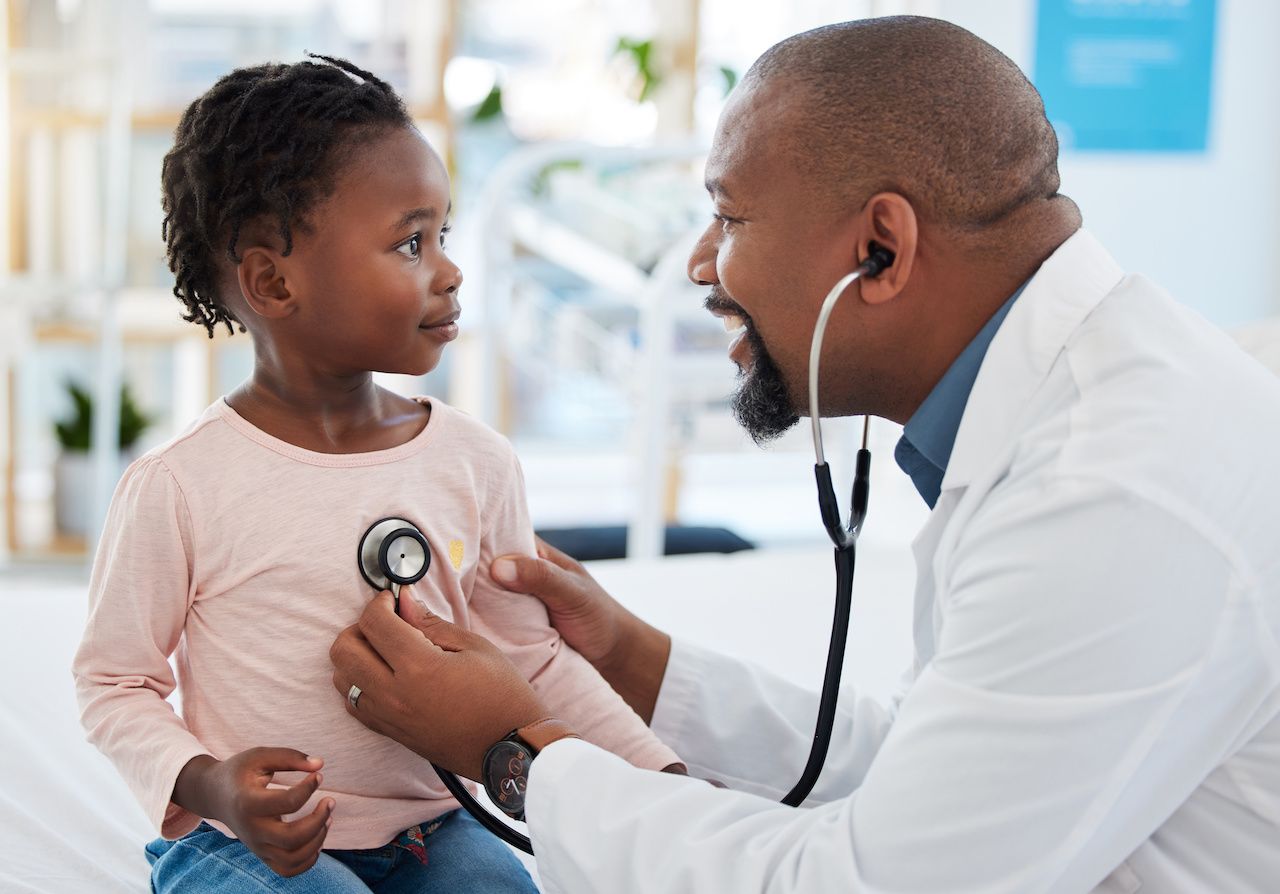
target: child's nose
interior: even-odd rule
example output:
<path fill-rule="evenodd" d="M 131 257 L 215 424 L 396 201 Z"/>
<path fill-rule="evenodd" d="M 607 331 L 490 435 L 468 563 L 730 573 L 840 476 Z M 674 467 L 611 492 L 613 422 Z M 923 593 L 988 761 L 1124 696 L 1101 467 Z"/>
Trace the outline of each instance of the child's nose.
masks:
<path fill-rule="evenodd" d="M 443 280 L 444 284 L 442 291 L 443 293 L 452 295 L 458 291 L 463 282 L 463 275 L 460 269 L 451 265 L 451 270 L 447 272 Z"/>

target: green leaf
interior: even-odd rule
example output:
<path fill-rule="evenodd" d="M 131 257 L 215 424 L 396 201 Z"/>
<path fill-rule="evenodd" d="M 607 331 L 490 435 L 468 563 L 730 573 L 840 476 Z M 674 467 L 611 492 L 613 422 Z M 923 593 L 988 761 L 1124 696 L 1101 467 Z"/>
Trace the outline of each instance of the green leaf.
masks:
<path fill-rule="evenodd" d="M 654 45 L 652 39 L 640 41 L 625 37 L 620 37 L 615 47 L 614 55 L 624 55 L 630 57 L 641 80 L 641 88 L 638 98 L 640 102 L 646 101 L 660 84 L 662 79 L 660 74 L 653 68 L 652 59 Z"/>
<path fill-rule="evenodd" d="M 724 80 L 723 91 L 723 95 L 727 97 L 737 85 L 739 78 L 737 71 L 728 65 L 723 65 L 718 68 Z"/>
<path fill-rule="evenodd" d="M 67 380 L 66 387 L 73 404 L 71 416 L 55 423 L 55 431 L 59 442 L 64 450 L 86 452 L 91 448 L 93 421 L 93 398 L 90 392 L 73 381 Z M 133 446 L 153 423 L 154 418 L 142 412 L 135 401 L 127 383 L 121 386 L 119 440 L 119 449 L 126 450 Z"/>
<path fill-rule="evenodd" d="M 483 122 L 502 117 L 504 112 L 501 86 L 495 83 L 485 98 L 472 115 L 472 122 Z"/>

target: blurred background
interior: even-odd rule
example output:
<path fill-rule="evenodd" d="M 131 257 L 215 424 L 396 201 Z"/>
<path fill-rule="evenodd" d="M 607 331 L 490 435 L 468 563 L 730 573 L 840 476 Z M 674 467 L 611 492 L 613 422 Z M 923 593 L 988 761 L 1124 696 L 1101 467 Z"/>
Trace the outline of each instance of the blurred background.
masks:
<path fill-rule="evenodd" d="M 454 174 L 453 255 L 465 272 L 463 332 L 439 369 L 419 380 L 383 379 L 399 392 L 434 394 L 484 419 L 512 439 L 524 463 L 534 523 L 542 530 L 586 528 L 586 548 L 608 555 L 820 545 L 807 431 L 801 428 L 764 451 L 736 428 L 726 406 L 735 381 L 722 327 L 701 309 L 702 291 L 684 282 L 684 255 L 711 211 L 700 181 L 703 156 L 724 98 L 757 55 L 779 39 L 819 24 L 901 12 L 938 16 L 965 26 L 1012 56 L 1041 89 L 1063 145 L 1063 187 L 1125 268 L 1151 276 L 1185 303 L 1247 341 L 1265 342 L 1280 303 L 1280 4 L 1258 0 L 435 0 L 8 0 L 0 24 L 0 209 L 0 568 L 84 567 L 123 465 L 179 432 L 211 402 L 248 376 L 253 353 L 247 334 L 208 338 L 201 327 L 180 321 L 161 242 L 160 166 L 183 108 L 222 75 L 240 65 L 301 59 L 305 50 L 348 57 L 394 84 Z M 906 544 L 926 512 L 907 479 L 891 468 L 894 425 L 873 427 L 876 499 L 866 537 L 887 546 Z M 836 468 L 850 471 L 857 427 L 848 419 L 828 429 Z"/>
<path fill-rule="evenodd" d="M 511 439 L 524 465 L 534 526 L 583 558 L 626 558 L 591 563 L 592 572 L 619 601 L 673 636 L 738 656 L 810 688 L 823 678 L 834 573 L 817 510 L 806 426 L 761 451 L 740 432 L 727 408 L 735 377 L 722 326 L 701 308 L 706 293 L 685 281 L 686 253 L 712 212 L 701 182 L 705 152 L 724 99 L 761 51 L 799 30 L 854 18 L 905 13 L 945 17 L 1005 51 L 1039 87 L 1062 145 L 1062 187 L 1125 269 L 1148 275 L 1280 371 L 1280 2 L 1254 0 L 5 0 L 0 29 L 0 654 L 7 685 L 0 695 L 0 808 L 0 890 L 143 893 L 150 887 L 140 844 L 155 833 L 108 762 L 85 742 L 67 672 L 85 617 L 87 572 L 110 495 L 128 462 L 175 435 L 251 372 L 250 337 L 182 322 L 161 240 L 160 166 L 184 107 L 236 66 L 303 59 L 305 51 L 344 56 L 392 83 L 450 167 L 455 197 L 449 253 L 464 271 L 462 332 L 437 370 L 422 378 L 379 377 L 400 393 L 435 395 L 479 417 Z M 899 428 L 879 420 L 872 428 L 872 501 L 860 553 L 845 671 L 862 694 L 887 699 L 911 660 L 913 557 L 909 545 L 927 510 L 891 457 Z M 825 446 L 837 479 L 850 482 L 859 421 L 830 420 Z M 66 816 L 89 817 L 96 833 L 46 858 L 65 838 Z"/>

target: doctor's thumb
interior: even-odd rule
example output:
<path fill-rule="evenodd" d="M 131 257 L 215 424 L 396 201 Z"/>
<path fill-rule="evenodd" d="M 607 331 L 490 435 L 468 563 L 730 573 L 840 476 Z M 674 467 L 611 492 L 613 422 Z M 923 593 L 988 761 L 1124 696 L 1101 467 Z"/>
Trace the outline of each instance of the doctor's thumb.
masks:
<path fill-rule="evenodd" d="M 490 574 L 495 582 L 507 589 L 519 592 L 531 592 L 545 577 L 545 571 L 538 567 L 540 560 L 529 556 L 507 555 L 496 558 L 490 565 Z"/>
<path fill-rule="evenodd" d="M 414 591 L 411 584 L 401 587 L 399 603 L 399 615 L 406 622 L 419 629 L 430 625 L 440 619 L 429 609 L 424 601 Z"/>
<path fill-rule="evenodd" d="M 582 585 L 571 573 L 548 559 L 524 555 L 507 555 L 495 559 L 490 565 L 490 575 L 499 585 L 514 592 L 534 595 L 553 609 L 559 609 L 569 605 L 575 605 L 582 600 Z"/>

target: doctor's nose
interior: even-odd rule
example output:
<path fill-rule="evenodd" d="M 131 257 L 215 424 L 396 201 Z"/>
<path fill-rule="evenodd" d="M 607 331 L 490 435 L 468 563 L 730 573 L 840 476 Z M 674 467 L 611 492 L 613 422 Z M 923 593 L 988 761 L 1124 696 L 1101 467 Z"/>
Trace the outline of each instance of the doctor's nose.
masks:
<path fill-rule="evenodd" d="M 717 248 L 714 237 L 715 226 L 711 226 L 702 236 L 693 249 L 689 258 L 687 269 L 687 275 L 691 282 L 699 286 L 708 286 L 718 284 L 716 268 Z"/>

